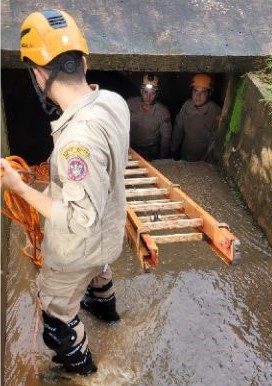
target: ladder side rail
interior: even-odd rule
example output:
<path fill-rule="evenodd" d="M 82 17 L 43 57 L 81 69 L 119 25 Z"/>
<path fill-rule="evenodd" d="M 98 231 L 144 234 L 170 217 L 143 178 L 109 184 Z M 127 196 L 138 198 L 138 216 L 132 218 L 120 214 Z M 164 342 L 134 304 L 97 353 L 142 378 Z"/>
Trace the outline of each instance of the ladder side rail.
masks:
<path fill-rule="evenodd" d="M 137 239 L 136 248 L 139 243 L 139 240 L 142 239 L 146 245 L 147 250 L 151 251 L 157 254 L 158 256 L 158 248 L 157 246 L 152 239 L 152 237 L 146 232 L 148 232 L 146 227 L 145 226 L 140 220 L 132 208 L 127 203 L 126 207 L 127 213 L 127 217 L 129 221 L 132 225 L 136 231 L 137 235 Z"/>
<path fill-rule="evenodd" d="M 141 239 L 137 248 L 137 233 L 134 227 L 130 222 L 128 218 L 126 221 L 126 233 L 128 240 L 130 246 L 134 252 L 137 256 L 139 260 L 141 268 L 145 270 L 150 268 L 150 266 L 148 263 L 148 258 L 150 254 L 143 242 Z"/>

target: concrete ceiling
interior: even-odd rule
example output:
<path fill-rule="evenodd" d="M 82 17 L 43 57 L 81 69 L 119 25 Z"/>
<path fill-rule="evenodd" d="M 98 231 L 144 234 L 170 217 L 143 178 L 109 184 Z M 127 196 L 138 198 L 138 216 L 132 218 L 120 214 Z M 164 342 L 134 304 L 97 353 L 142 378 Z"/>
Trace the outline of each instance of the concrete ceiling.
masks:
<path fill-rule="evenodd" d="M 19 60 L 18 43 L 20 24 L 29 13 L 50 8 L 64 9 L 72 15 L 84 32 L 91 50 L 90 61 L 91 68 L 100 70 L 163 71 L 202 71 L 225 72 L 244 72 L 260 68 L 268 57 L 272 55 L 272 0 L 144 0 L 74 0 L 66 1 L 2 0 L 2 67 L 22 67 Z"/>

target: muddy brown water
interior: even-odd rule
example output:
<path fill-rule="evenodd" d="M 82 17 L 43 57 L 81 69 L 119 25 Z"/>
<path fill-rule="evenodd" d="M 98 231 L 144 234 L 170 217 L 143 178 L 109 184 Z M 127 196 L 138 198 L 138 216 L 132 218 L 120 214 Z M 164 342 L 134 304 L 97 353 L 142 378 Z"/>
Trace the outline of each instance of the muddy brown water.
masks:
<path fill-rule="evenodd" d="M 35 301 L 36 292 L 35 283 L 36 270 L 28 259 L 22 255 L 21 248 L 25 243 L 25 237 L 18 226 L 12 225 L 8 285 L 6 364 L 5 369 L 5 386 L 77 385 L 116 386 L 125 385 L 150 386 L 272 386 L 272 288 L 271 284 L 272 270 L 272 250 L 261 231 L 256 225 L 247 209 L 235 191 L 219 173 L 215 166 L 203 163 L 189 163 L 162 160 L 154 162 L 155 166 L 175 183 L 180 184 L 182 189 L 219 221 L 228 223 L 233 233 L 240 239 L 242 258 L 237 266 L 229 267 L 203 242 L 164 245 L 160 247 L 160 266 L 150 273 L 142 273 L 137 259 L 125 243 L 122 255 L 112 266 L 114 274 L 118 309 L 122 317 L 122 322 L 111 325 L 105 324 L 82 312 L 80 316 L 86 327 L 94 360 L 98 366 L 98 372 L 88 377 L 69 376 L 54 369 L 50 360 L 51 352 L 44 346 L 41 335 L 41 323 L 37 317 Z"/>

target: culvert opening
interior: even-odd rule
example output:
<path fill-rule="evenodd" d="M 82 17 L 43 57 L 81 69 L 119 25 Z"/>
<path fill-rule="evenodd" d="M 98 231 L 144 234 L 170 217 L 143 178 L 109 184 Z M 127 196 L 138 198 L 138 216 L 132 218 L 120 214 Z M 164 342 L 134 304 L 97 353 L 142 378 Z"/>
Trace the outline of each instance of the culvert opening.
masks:
<path fill-rule="evenodd" d="M 50 121 L 57 118 L 54 116 L 48 116 L 43 110 L 37 95 L 32 84 L 28 71 L 23 69 L 2 69 L 2 90 L 6 119 L 8 140 L 11 154 L 21 156 L 31 165 L 38 164 L 46 160 L 49 156 L 53 147 L 53 143 L 51 135 Z M 160 72 L 159 77 L 160 92 L 157 100 L 166 105 L 169 109 L 173 123 L 177 114 L 186 100 L 191 97 L 191 90 L 190 85 L 193 73 L 189 72 Z M 98 83 L 101 89 L 106 89 L 117 92 L 127 100 L 131 96 L 139 95 L 143 72 L 93 71 L 87 71 L 87 79 L 89 83 Z M 227 73 L 210 73 L 214 81 L 214 89 L 211 98 L 216 103 L 222 108 L 224 104 L 227 86 Z"/>

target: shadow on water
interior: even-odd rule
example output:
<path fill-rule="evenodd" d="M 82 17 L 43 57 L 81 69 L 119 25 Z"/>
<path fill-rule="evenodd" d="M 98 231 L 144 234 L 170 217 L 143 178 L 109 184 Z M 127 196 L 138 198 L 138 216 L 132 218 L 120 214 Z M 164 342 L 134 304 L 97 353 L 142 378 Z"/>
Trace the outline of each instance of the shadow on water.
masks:
<path fill-rule="evenodd" d="M 25 243 L 21 230 L 14 225 L 12 229 L 8 285 L 6 368 L 6 386 L 41 385 L 82 385 L 187 386 L 247 386 L 271 386 L 272 372 L 272 322 L 271 305 L 272 250 L 247 210 L 220 175 L 215 167 L 209 164 L 168 161 L 154 161 L 155 166 L 216 218 L 220 222 L 226 222 L 241 242 L 242 259 L 236 267 L 226 266 L 204 242 L 165 245 L 160 247 L 160 266 L 147 275 L 141 271 L 136 258 L 125 243 L 122 255 L 112 266 L 114 273 L 118 308 L 122 317 L 121 323 L 106 325 L 81 311 L 80 316 L 86 327 L 94 360 L 98 366 L 98 373 L 85 378 L 58 373 L 50 362 L 51 353 L 43 344 L 41 334 L 41 322 L 34 327 L 38 320 L 35 313 L 35 269 L 19 250 Z M 38 331 L 35 339 L 35 327 Z"/>

